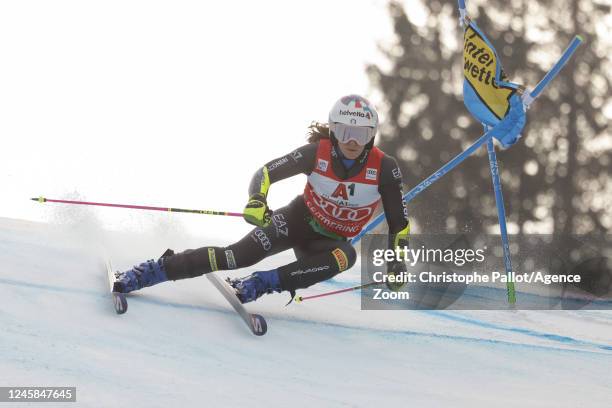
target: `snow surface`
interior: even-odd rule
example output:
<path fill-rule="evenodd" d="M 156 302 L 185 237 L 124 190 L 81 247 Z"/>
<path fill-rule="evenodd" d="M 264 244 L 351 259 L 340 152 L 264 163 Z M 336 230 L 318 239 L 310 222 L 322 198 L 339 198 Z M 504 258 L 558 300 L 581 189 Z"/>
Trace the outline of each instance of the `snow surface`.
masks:
<path fill-rule="evenodd" d="M 49 225 L 0 218 L 0 327 L 0 386 L 77 386 L 77 403 L 50 403 L 44 406 L 91 407 L 330 407 L 339 406 L 472 407 L 612 407 L 612 311 L 459 311 L 361 311 L 359 293 L 345 294 L 287 306 L 288 294 L 268 296 L 249 306 L 250 311 L 264 315 L 269 323 L 267 336 L 254 337 L 214 287 L 204 277 L 159 285 L 130 296 L 128 313 L 118 317 L 112 308 L 101 256 L 107 250 L 117 270 L 159 255 L 168 247 L 178 250 L 223 242 L 186 237 L 172 227 L 135 234 L 103 231 L 95 222 L 83 217 L 71 225 Z M 357 266 L 336 280 L 302 292 L 311 294 L 336 288 L 359 279 Z M 289 251 L 263 261 L 258 267 L 270 268 L 293 260 Z M 242 277 L 248 270 L 231 272 Z"/>

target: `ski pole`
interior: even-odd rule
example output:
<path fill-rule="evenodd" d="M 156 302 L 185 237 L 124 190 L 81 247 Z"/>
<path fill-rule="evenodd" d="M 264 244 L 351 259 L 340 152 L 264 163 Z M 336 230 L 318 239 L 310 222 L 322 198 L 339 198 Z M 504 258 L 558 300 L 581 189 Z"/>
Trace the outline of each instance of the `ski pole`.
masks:
<path fill-rule="evenodd" d="M 49 199 L 41 196 L 37 198 L 31 198 L 31 200 L 41 203 L 49 202 L 58 203 L 79 205 L 102 206 L 106 207 L 123 208 L 146 210 L 183 213 L 189 213 L 209 215 L 215 215 L 230 216 L 243 217 L 242 213 L 208 210 L 185 209 L 169 207 L 160 207 L 136 205 L 103 203 L 95 202 L 79 201 L 67 200 Z"/>
<path fill-rule="evenodd" d="M 300 303 L 305 300 L 323 297 L 342 293 L 362 289 L 371 286 L 381 284 L 378 282 L 372 282 L 370 283 L 353 287 L 324 293 L 316 295 L 306 296 L 297 296 L 293 299 L 296 303 Z"/>

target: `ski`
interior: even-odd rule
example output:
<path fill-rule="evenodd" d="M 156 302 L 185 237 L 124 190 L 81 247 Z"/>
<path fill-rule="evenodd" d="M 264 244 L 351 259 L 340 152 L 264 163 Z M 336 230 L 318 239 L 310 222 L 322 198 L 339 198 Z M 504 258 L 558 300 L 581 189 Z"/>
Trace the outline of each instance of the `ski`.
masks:
<path fill-rule="evenodd" d="M 249 313 L 236 296 L 234 290 L 226 282 L 221 279 L 214 273 L 209 273 L 205 275 L 209 280 L 219 291 L 231 305 L 244 321 L 254 335 L 259 336 L 266 334 L 267 330 L 267 323 L 262 315 Z"/>
<path fill-rule="evenodd" d="M 122 314 L 126 312 L 128 307 L 127 300 L 125 294 L 113 291 L 113 287 L 115 280 L 115 274 L 112 267 L 110 260 L 106 259 L 105 262 L 105 268 L 106 268 L 109 285 L 109 289 L 111 294 L 114 307 L 117 314 Z"/>

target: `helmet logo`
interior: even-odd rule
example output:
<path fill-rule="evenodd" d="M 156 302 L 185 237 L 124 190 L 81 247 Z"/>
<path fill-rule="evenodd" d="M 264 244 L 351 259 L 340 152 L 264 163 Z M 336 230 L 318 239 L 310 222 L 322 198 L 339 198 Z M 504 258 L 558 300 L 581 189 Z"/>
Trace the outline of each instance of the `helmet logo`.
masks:
<path fill-rule="evenodd" d="M 367 105 L 366 101 L 361 97 L 358 95 L 349 95 L 342 98 L 341 101 L 344 105 L 348 106 L 351 102 L 355 102 L 355 107 L 360 108 L 361 108 L 361 103 L 363 102 Z"/>
<path fill-rule="evenodd" d="M 371 113 L 366 111 L 365 113 L 352 111 L 347 109 L 348 110 L 341 110 L 339 111 L 339 115 L 344 116 L 353 116 L 364 117 L 368 119 L 372 118 L 371 117 Z"/>
<path fill-rule="evenodd" d="M 355 103 L 354 104 L 354 108 L 363 110 L 364 114 L 358 114 L 358 116 L 364 117 L 370 120 L 373 114 L 369 106 L 369 102 L 363 98 L 358 95 L 349 95 L 341 98 L 341 103 L 348 107 L 351 102 Z M 348 111 L 344 111 L 340 110 L 340 115 L 353 115 L 356 114 Z"/>

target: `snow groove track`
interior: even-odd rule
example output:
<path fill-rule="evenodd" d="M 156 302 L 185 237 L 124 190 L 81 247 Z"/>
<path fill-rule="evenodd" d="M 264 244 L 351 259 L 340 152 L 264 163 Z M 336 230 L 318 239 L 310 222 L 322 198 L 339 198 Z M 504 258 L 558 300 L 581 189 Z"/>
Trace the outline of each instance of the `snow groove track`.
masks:
<path fill-rule="evenodd" d="M 612 346 L 577 340 L 570 337 L 547 333 L 538 332 L 517 327 L 506 327 L 479 320 L 466 318 L 448 313 L 436 312 L 416 312 L 420 313 L 432 313 L 437 317 L 497 330 L 513 332 L 569 345 L 582 347 L 579 349 L 560 348 L 553 346 L 534 345 L 476 337 L 445 335 L 435 333 L 409 330 L 395 330 L 375 329 L 328 322 L 329 323 L 318 322 L 311 320 L 277 316 L 273 320 L 295 323 L 306 324 L 349 330 L 366 330 L 375 335 L 386 336 L 418 336 L 436 338 L 446 338 L 451 340 L 481 342 L 503 344 L 524 347 L 549 348 L 559 350 L 579 352 L 596 352 L 596 349 L 612 352 Z M 150 296 L 134 294 L 129 297 L 131 302 L 182 309 L 219 313 L 234 316 L 234 312 L 230 310 L 191 304 L 180 303 L 159 299 L 155 296 Z M 32 289 L 36 291 L 49 291 L 82 296 L 93 296 L 108 301 L 108 295 L 99 291 L 83 290 L 4 279 L 0 279 L 0 285 L 13 285 Z"/>
<path fill-rule="evenodd" d="M 336 296 L 284 308 L 287 296 L 272 295 L 249 306 L 252 312 L 264 314 L 270 326 L 266 337 L 255 338 L 205 278 L 162 284 L 130 296 L 130 311 L 119 317 L 113 312 L 97 253 L 82 242 L 105 243 L 118 269 L 160 253 L 167 247 L 194 247 L 191 242 L 169 242 L 148 238 L 157 234 L 134 236 L 91 230 L 65 233 L 45 225 L 0 219 L 0 385 L 77 386 L 77 403 L 65 406 L 128 406 L 132 407 L 205 406 L 370 406 L 374 404 L 427 407 L 554 407 L 565 406 L 612 407 L 612 392 L 609 370 L 612 365 L 612 313 L 607 311 L 575 312 L 538 312 L 360 311 L 359 295 Z M 262 262 L 263 268 L 291 260 L 287 253 Z M 359 271 L 350 271 L 343 279 L 355 280 Z"/>

